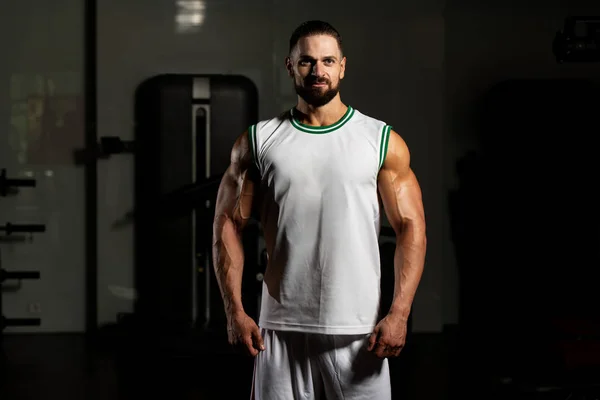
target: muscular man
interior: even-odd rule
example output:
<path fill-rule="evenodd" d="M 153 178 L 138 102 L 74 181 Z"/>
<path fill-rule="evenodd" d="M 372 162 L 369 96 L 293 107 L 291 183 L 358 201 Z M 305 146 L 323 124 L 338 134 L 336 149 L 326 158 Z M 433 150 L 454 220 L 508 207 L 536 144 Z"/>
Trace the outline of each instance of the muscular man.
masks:
<path fill-rule="evenodd" d="M 286 66 L 298 95 L 297 106 L 279 116 L 259 122 L 238 138 L 232 150 L 231 162 L 219 189 L 214 226 L 214 264 L 226 311 L 229 343 L 243 346 L 255 359 L 252 396 L 257 400 L 328 399 L 355 399 L 386 400 L 391 398 L 388 358 L 398 356 L 405 342 L 408 315 L 422 274 L 426 245 L 425 222 L 420 186 L 410 166 L 409 150 L 403 139 L 384 122 L 368 116 L 342 102 L 338 88 L 347 68 L 340 36 L 328 23 L 310 20 L 298 27 L 291 36 Z M 241 232 L 254 211 L 260 216 L 268 255 L 258 324 L 244 312 L 240 295 L 244 260 Z M 383 320 L 377 321 L 380 293 L 380 261 L 378 239 L 382 211 L 397 234 L 394 292 L 391 308 Z"/>

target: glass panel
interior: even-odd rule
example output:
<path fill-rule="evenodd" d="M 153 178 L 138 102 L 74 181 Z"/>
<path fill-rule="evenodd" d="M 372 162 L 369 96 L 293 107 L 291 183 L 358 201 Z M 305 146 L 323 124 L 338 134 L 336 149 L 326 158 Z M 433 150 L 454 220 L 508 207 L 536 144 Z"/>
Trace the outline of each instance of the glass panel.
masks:
<path fill-rule="evenodd" d="M 83 54 L 84 23 L 83 0 L 32 1 L 4 0 L 0 8 L 0 41 L 3 52 L 0 67 L 0 83 L 4 89 L 0 91 L 0 169 L 6 169 L 6 177 L 17 179 L 29 178 L 35 180 L 35 187 L 17 188 L 19 192 L 8 196 L 0 196 L 0 227 L 9 224 L 44 224 L 46 231 L 29 234 L 0 232 L 0 266 L 9 272 L 40 271 L 40 279 L 26 280 L 6 280 L 2 286 L 2 312 L 6 318 L 41 318 L 40 326 L 9 325 L 3 332 L 83 332 L 85 325 L 85 294 L 84 169 L 74 165 L 74 151 L 84 146 L 83 67 Z"/>

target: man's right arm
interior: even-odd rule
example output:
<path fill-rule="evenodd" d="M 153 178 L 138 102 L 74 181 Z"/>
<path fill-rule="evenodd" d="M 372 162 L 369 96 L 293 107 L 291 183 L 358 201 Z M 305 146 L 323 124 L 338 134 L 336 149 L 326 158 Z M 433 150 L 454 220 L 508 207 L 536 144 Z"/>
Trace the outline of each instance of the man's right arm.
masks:
<path fill-rule="evenodd" d="M 213 262 L 216 276 L 224 303 L 226 315 L 229 321 L 236 314 L 243 311 L 241 292 L 244 258 L 242 239 L 242 231 L 250 218 L 254 191 L 258 183 L 258 172 L 253 162 L 253 158 L 246 132 L 237 139 L 232 149 L 230 164 L 223 177 L 217 195 L 213 228 Z"/>

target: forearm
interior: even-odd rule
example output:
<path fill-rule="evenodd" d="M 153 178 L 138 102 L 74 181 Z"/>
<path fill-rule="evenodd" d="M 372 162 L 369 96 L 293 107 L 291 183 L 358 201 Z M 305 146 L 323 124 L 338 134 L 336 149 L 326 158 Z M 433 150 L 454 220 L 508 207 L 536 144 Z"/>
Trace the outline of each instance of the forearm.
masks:
<path fill-rule="evenodd" d="M 244 260 L 244 254 L 241 236 L 233 220 L 225 216 L 215 219 L 213 250 L 213 261 L 216 277 L 224 304 L 226 315 L 230 316 L 236 312 L 243 311 L 242 298 L 242 283 Z"/>
<path fill-rule="evenodd" d="M 394 261 L 395 282 L 394 291 L 394 295 L 390 312 L 397 313 L 407 320 L 410 313 L 414 298 L 423 273 L 426 248 L 426 236 L 423 228 L 414 224 L 408 223 L 402 233 L 397 237 Z"/>

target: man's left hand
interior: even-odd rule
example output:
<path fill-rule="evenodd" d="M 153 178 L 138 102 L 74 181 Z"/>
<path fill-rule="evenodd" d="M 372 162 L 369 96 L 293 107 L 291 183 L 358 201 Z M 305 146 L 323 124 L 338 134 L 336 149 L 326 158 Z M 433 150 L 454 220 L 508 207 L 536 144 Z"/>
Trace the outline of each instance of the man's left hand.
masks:
<path fill-rule="evenodd" d="M 394 357 L 398 357 L 405 344 L 407 329 L 407 319 L 402 316 L 390 313 L 378 323 L 375 328 L 369 339 L 368 351 L 374 351 L 377 356 L 381 358 Z"/>

